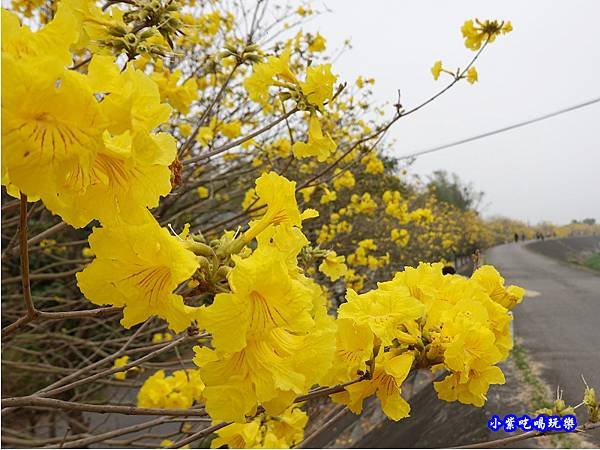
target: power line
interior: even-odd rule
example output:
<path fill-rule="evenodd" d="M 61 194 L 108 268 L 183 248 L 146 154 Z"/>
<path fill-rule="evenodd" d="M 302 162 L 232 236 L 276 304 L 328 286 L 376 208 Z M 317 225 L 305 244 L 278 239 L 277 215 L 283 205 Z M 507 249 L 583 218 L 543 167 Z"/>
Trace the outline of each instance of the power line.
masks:
<path fill-rule="evenodd" d="M 444 149 L 473 141 L 521 127 L 541 121 L 581 108 L 600 102 L 600 97 L 575 105 L 547 114 L 522 122 L 498 129 L 450 143 L 424 150 L 423 150 L 399 157 L 399 159 L 407 159 L 422 155 L 436 152 Z"/>

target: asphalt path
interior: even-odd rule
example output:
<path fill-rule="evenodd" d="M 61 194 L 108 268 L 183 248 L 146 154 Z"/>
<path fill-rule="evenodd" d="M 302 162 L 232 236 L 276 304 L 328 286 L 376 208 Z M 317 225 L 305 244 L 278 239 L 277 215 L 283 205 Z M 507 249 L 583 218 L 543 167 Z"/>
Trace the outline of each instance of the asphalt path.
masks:
<path fill-rule="evenodd" d="M 506 280 L 507 284 L 516 284 L 525 288 L 529 295 L 514 311 L 514 334 L 528 351 L 532 360 L 539 364 L 542 378 L 554 391 L 559 385 L 566 403 L 577 404 L 581 401 L 584 387 L 581 375 L 600 395 L 600 274 L 570 264 L 532 251 L 523 243 L 511 243 L 489 249 L 486 253 L 486 262 L 495 266 Z M 600 434 L 594 431 L 593 441 L 600 444 Z M 585 419 L 585 413 L 581 410 L 581 417 Z"/>

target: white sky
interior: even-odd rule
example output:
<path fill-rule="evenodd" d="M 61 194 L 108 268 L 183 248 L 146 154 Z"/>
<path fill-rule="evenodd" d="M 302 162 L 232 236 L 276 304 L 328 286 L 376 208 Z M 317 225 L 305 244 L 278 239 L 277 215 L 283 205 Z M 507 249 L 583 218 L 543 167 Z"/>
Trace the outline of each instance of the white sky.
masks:
<path fill-rule="evenodd" d="M 467 18 L 510 19 L 515 31 L 499 38 L 488 47 L 476 65 L 480 82 L 473 86 L 461 83 L 431 105 L 399 122 L 390 133 L 397 143 L 395 152 L 400 155 L 454 141 L 525 120 L 600 96 L 600 38 L 598 32 L 600 1 L 500 0 L 409 1 L 401 0 L 329 0 L 312 2 L 317 9 L 324 5 L 333 11 L 316 18 L 305 27 L 306 31 L 320 31 L 328 40 L 328 50 L 339 48 L 345 38 L 351 38 L 353 48 L 335 61 L 334 68 L 342 80 L 353 82 L 358 75 L 377 78 L 374 92 L 376 101 L 395 101 L 398 87 L 402 90 L 402 103 L 407 109 L 421 102 L 444 85 L 433 80 L 429 71 L 434 61 L 440 58 L 449 68 L 464 66 L 474 54 L 463 46 L 460 27 Z M 600 102 L 591 106 L 516 130 L 420 157 L 411 168 L 411 172 L 426 175 L 438 169 L 454 172 L 486 193 L 484 215 L 500 214 L 534 223 L 545 220 L 563 224 L 575 218 L 595 217 L 600 222 Z"/>

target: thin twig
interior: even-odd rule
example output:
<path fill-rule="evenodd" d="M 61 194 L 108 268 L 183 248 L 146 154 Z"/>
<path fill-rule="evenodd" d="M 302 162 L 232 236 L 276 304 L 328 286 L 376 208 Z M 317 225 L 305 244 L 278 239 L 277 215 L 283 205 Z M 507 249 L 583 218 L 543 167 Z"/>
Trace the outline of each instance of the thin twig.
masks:
<path fill-rule="evenodd" d="M 341 417 L 346 414 L 348 410 L 346 405 L 339 405 L 327 414 L 324 420 L 324 423 L 320 426 L 309 436 L 299 443 L 295 448 L 306 448 L 313 443 L 313 442 L 319 435 L 325 431 L 329 430 L 332 425 Z"/>
<path fill-rule="evenodd" d="M 44 407 L 58 409 L 106 414 L 114 413 L 126 415 L 147 415 L 190 416 L 205 416 L 208 414 L 202 409 L 173 409 L 151 408 L 142 408 L 134 406 L 122 405 L 115 405 L 107 404 L 105 405 L 87 404 L 60 400 L 35 396 L 29 396 L 25 397 L 7 398 L 1 400 L 4 407 Z"/>
<path fill-rule="evenodd" d="M 27 311 L 27 316 L 33 318 L 36 316 L 36 310 L 34 306 L 31 293 L 29 269 L 29 260 L 27 236 L 28 232 L 27 225 L 27 196 L 21 193 L 20 206 L 20 225 L 19 227 L 20 233 L 21 276 L 22 282 L 23 296 Z"/>
<path fill-rule="evenodd" d="M 204 160 L 238 146 L 269 130 L 283 121 L 300 110 L 296 107 L 295 107 L 275 120 L 255 131 L 241 138 L 219 147 L 208 153 L 187 159 L 183 161 L 183 165 L 187 165 Z"/>

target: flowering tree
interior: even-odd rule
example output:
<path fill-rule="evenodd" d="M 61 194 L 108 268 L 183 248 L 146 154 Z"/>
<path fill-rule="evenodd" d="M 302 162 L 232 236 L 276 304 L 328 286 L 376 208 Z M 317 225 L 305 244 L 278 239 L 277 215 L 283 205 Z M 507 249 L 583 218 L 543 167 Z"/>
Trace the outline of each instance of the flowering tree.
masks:
<path fill-rule="evenodd" d="M 407 110 L 398 101 L 389 117 L 369 99 L 372 78 L 340 83 L 331 65 L 324 36 L 291 31 L 317 10 L 225 1 L 113 0 L 100 4 L 90 0 L 14 1 L 2 17 L 2 168 L 4 228 L 3 331 L 6 393 L 4 412 L 17 416 L 25 409 L 61 412 L 70 429 L 63 437 L 33 438 L 25 432 L 2 437 L 8 444 L 76 447 L 99 443 L 121 446 L 143 444 L 143 438 L 123 436 L 162 424 L 180 424 L 174 431 L 161 435 L 163 446 L 181 447 L 213 435 L 212 447 L 287 447 L 301 443 L 308 420 L 305 402 L 327 397 L 359 414 L 365 399 L 376 394 L 386 415 L 396 421 L 408 416 L 411 406 L 401 397 L 401 384 L 415 370 L 445 371 L 445 377 L 434 385 L 440 399 L 483 406 L 489 386 L 505 382 L 498 363 L 507 357 L 512 345 L 509 327 L 513 308 L 523 299 L 523 288 L 508 286 L 492 266 L 479 267 L 470 278 L 442 274 L 442 263 L 419 263 L 453 258 L 494 241 L 488 229 L 473 211 L 457 209 L 403 178 L 398 162 L 382 155 L 390 146 L 384 139 L 392 124 L 423 107 L 457 83 L 479 79 L 473 64 L 489 43 L 512 29 L 510 22 L 465 22 L 462 31 L 467 48 L 477 52 L 463 70 L 449 71 L 438 60 L 432 69 L 433 77 L 448 76 L 449 83 L 430 99 Z M 81 427 L 81 412 L 157 416 L 129 426 L 95 434 Z M 118 386 L 137 390 L 137 406 L 98 398 L 98 393 Z"/>

